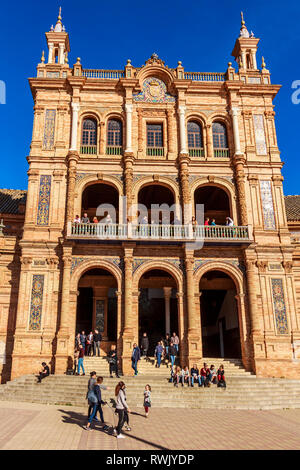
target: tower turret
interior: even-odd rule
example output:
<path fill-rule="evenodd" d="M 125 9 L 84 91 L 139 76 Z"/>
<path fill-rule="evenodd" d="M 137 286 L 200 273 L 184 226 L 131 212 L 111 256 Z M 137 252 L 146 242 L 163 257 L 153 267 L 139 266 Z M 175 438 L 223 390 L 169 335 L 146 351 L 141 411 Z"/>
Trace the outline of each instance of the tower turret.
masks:
<path fill-rule="evenodd" d="M 241 24 L 240 35 L 237 39 L 234 48 L 232 52 L 232 56 L 234 56 L 240 70 L 247 71 L 257 71 L 257 59 L 256 61 L 257 46 L 260 39 L 254 37 L 254 32 L 249 33 L 244 20 L 243 12 L 241 12 Z"/>
<path fill-rule="evenodd" d="M 70 51 L 69 36 L 65 29 L 64 25 L 62 23 L 61 10 L 60 6 L 59 13 L 55 27 L 54 28 L 52 24 L 50 31 L 46 33 L 46 37 L 49 51 L 48 56 L 48 64 L 52 64 L 56 63 L 62 65 L 68 62 L 67 56 Z"/>

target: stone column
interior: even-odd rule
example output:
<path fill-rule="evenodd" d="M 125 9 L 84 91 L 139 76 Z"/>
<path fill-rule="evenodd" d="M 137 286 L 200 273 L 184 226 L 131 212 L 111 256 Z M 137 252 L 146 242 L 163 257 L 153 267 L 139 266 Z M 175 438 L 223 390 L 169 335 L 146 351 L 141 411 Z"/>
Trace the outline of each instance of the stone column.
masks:
<path fill-rule="evenodd" d="M 238 198 L 239 204 L 240 220 L 242 225 L 244 226 L 248 224 L 248 220 L 246 200 L 245 187 L 245 173 L 244 171 L 245 159 L 244 155 L 235 155 L 234 160 L 235 179 L 237 188 Z"/>
<path fill-rule="evenodd" d="M 64 65 L 64 58 L 65 60 L 64 51 L 64 44 L 59 44 L 59 55 L 58 60 L 59 64 Z"/>
<path fill-rule="evenodd" d="M 186 135 L 185 116 L 186 107 L 184 105 L 180 105 L 178 108 L 179 117 L 180 133 L 180 153 L 183 154 L 188 154 L 187 142 Z"/>
<path fill-rule="evenodd" d="M 71 272 L 72 258 L 71 253 L 67 252 L 63 254 L 63 275 L 62 284 L 61 307 L 61 313 L 60 322 L 59 335 L 68 333 L 69 317 L 69 304 L 70 286 Z"/>
<path fill-rule="evenodd" d="M 126 103 L 125 105 L 126 117 L 126 152 L 132 152 L 132 120 L 133 104 L 129 103 Z"/>
<path fill-rule="evenodd" d="M 171 334 L 170 325 L 170 301 L 172 290 L 172 288 L 170 287 L 164 287 L 163 290 L 164 290 L 165 308 L 165 333 L 167 334 Z"/>
<path fill-rule="evenodd" d="M 193 253 L 186 253 L 185 257 L 186 279 L 187 302 L 188 312 L 188 334 L 195 334 L 197 329 L 195 314 L 195 304 L 194 297 L 195 299 L 194 288 L 194 277 L 193 273 L 194 265 L 194 257 Z"/>
<path fill-rule="evenodd" d="M 127 374 L 131 373 L 131 356 L 132 346 L 134 339 L 132 311 L 132 298 L 133 294 L 132 289 L 132 278 L 133 256 L 133 248 L 124 247 L 124 266 L 125 264 L 124 273 L 124 288 L 124 322 L 123 337 L 122 360 L 122 366 L 123 374 L 127 375 Z"/>
<path fill-rule="evenodd" d="M 167 112 L 167 118 L 168 138 L 168 152 L 170 153 L 174 153 L 175 151 L 175 146 L 174 129 L 175 125 L 174 124 L 174 120 L 173 115 L 174 117 L 173 109 L 168 109 Z"/>
<path fill-rule="evenodd" d="M 257 66 L 256 53 L 253 49 L 251 52 L 252 58 L 253 67 L 256 71 L 257 70 Z"/>
<path fill-rule="evenodd" d="M 252 336 L 260 333 L 260 324 L 258 316 L 257 305 L 257 292 L 258 280 L 254 270 L 255 262 L 254 260 L 246 260 L 246 273 L 248 293 L 248 303 L 250 315 L 251 325 L 251 330 Z"/>
<path fill-rule="evenodd" d="M 78 125 L 78 115 L 80 108 L 80 104 L 78 103 L 73 102 L 71 103 L 72 109 L 72 119 L 71 138 L 71 143 L 70 150 L 77 151 L 77 145 Z"/>
<path fill-rule="evenodd" d="M 53 62 L 53 51 L 54 45 L 53 43 L 49 43 L 48 61 L 48 64 L 52 64 Z"/>
<path fill-rule="evenodd" d="M 205 127 L 206 133 L 206 158 L 213 158 L 214 156 L 214 152 L 212 134 L 212 126 L 211 124 L 207 124 Z"/>
<path fill-rule="evenodd" d="M 242 155 L 240 141 L 239 129 L 238 120 L 238 116 L 239 108 L 237 107 L 232 107 L 231 111 L 233 126 L 233 132 L 235 148 L 235 155 Z"/>
<path fill-rule="evenodd" d="M 78 152 L 74 151 L 69 151 L 68 156 L 68 161 L 69 165 L 68 170 L 67 193 L 66 216 L 66 227 L 68 222 L 72 222 L 74 218 L 74 207 L 75 187 L 76 183 L 77 165 L 79 157 Z"/>
<path fill-rule="evenodd" d="M 133 168 L 134 158 L 132 153 L 130 154 L 125 154 L 124 157 L 124 171 L 125 191 L 125 195 L 127 199 L 127 214 L 124 214 L 124 223 L 128 223 L 127 222 L 132 220 L 132 217 L 128 215 L 132 204 L 133 194 L 132 195 L 133 183 Z"/>
<path fill-rule="evenodd" d="M 139 154 L 142 154 L 143 152 L 143 114 L 142 109 L 139 108 L 138 111 L 138 150 Z"/>
<path fill-rule="evenodd" d="M 100 155 L 105 155 L 105 146 L 106 142 L 105 129 L 105 124 L 106 123 L 102 122 L 100 124 Z"/>
<path fill-rule="evenodd" d="M 191 198 L 189 180 L 189 164 L 190 160 L 188 155 L 179 155 L 179 172 L 181 184 L 182 200 L 183 212 L 184 210 L 183 216 L 183 220 L 184 224 L 189 224 L 191 221 L 192 210 L 191 203 Z"/>
<path fill-rule="evenodd" d="M 122 320 L 122 291 L 116 291 L 117 301 L 117 356 L 121 358 L 122 350 L 122 327 L 123 329 Z"/>

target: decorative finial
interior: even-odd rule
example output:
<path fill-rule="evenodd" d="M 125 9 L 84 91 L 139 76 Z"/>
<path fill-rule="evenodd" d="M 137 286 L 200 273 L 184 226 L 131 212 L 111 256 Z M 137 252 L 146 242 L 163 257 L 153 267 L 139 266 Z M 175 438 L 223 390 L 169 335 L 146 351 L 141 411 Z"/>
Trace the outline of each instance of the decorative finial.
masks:
<path fill-rule="evenodd" d="M 65 52 L 65 61 L 64 59 L 65 64 L 68 64 L 69 60 L 68 59 L 68 54 L 69 53 Z"/>
<path fill-rule="evenodd" d="M 264 57 L 262 57 L 262 66 L 261 64 L 262 68 L 262 69 L 266 69 L 266 65 Z"/>
<path fill-rule="evenodd" d="M 182 61 L 178 61 L 178 66 L 182 66 Z"/>
<path fill-rule="evenodd" d="M 43 49 L 42 53 L 41 62 L 44 63 L 45 61 L 45 53 Z"/>
<path fill-rule="evenodd" d="M 241 22 L 240 37 L 249 38 L 250 36 L 250 35 L 245 24 L 243 12 L 241 12 Z"/>
<path fill-rule="evenodd" d="M 128 59 L 127 61 L 127 65 L 131 65 L 131 59 Z"/>
<path fill-rule="evenodd" d="M 62 24 L 61 10 L 61 6 L 59 9 L 59 13 L 58 17 L 57 22 L 54 29 L 55 32 L 61 32 L 65 31 L 65 30 Z"/>
<path fill-rule="evenodd" d="M 242 26 L 245 25 L 244 16 L 242 10 L 241 12 L 241 22 Z"/>
<path fill-rule="evenodd" d="M 59 11 L 58 20 L 60 23 L 62 19 L 61 14 L 62 9 L 60 6 Z"/>
<path fill-rule="evenodd" d="M 157 53 L 153 53 L 151 57 L 151 58 L 155 60 L 159 58 Z"/>
<path fill-rule="evenodd" d="M 52 24 L 50 30 L 51 32 L 54 31 L 54 26 Z"/>
<path fill-rule="evenodd" d="M 77 57 L 77 60 L 76 65 L 81 65 L 81 58 L 79 57 Z"/>
<path fill-rule="evenodd" d="M 232 66 L 232 62 L 228 62 L 228 67 L 231 67 Z"/>

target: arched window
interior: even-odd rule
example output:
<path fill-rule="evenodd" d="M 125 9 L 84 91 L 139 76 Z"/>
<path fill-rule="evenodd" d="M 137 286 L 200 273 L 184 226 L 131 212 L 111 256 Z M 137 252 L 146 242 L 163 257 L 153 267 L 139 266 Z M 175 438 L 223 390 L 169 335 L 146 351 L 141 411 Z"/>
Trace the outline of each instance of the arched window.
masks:
<path fill-rule="evenodd" d="M 122 122 L 119 120 L 115 119 L 111 119 L 108 121 L 107 130 L 107 149 L 106 153 L 109 154 L 121 154 L 122 152 Z"/>
<path fill-rule="evenodd" d="M 226 126 L 223 123 L 219 122 L 214 122 L 212 126 L 213 137 L 214 155 L 216 157 L 228 157 L 229 155 L 228 143 Z"/>
<path fill-rule="evenodd" d="M 202 129 L 201 125 L 197 122 L 193 121 L 189 121 L 187 124 L 188 139 L 189 155 L 192 156 L 204 156 L 203 143 L 202 133 Z"/>
<path fill-rule="evenodd" d="M 91 118 L 86 118 L 88 119 L 84 119 L 82 128 L 81 151 L 81 153 L 88 154 L 96 154 L 97 152 L 97 124 L 96 120 Z"/>

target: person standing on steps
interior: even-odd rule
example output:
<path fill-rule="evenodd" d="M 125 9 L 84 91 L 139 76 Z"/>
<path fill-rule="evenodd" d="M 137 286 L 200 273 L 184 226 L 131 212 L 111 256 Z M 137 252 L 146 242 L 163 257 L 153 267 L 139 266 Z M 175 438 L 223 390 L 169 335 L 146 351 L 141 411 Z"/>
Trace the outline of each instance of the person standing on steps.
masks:
<path fill-rule="evenodd" d="M 126 401 L 125 388 L 126 388 L 125 383 L 121 381 L 117 385 L 115 391 L 115 396 L 117 397 L 116 402 L 116 411 L 118 415 L 119 418 L 117 427 L 114 432 L 115 433 L 117 438 L 125 438 L 125 436 L 121 434 L 122 426 L 123 428 L 125 413 L 125 409 L 129 414 L 131 411 L 128 406 Z"/>
<path fill-rule="evenodd" d="M 173 366 L 174 366 L 177 353 L 177 351 L 175 346 L 171 341 L 169 348 L 169 355 L 171 362 L 171 371 L 173 370 Z"/>
<path fill-rule="evenodd" d="M 148 418 L 149 409 L 151 406 L 151 387 L 148 383 L 145 387 L 144 394 L 144 401 L 145 417 Z"/>
<path fill-rule="evenodd" d="M 100 356 L 100 345 L 102 340 L 102 336 L 96 328 L 93 337 L 93 342 L 94 346 L 93 355 L 96 356 L 96 352 L 99 358 Z"/>
<path fill-rule="evenodd" d="M 86 337 L 84 329 L 80 335 L 80 343 L 82 346 L 84 350 L 85 353 L 86 347 Z"/>
<path fill-rule="evenodd" d="M 86 354 L 87 356 L 91 356 L 92 351 L 93 347 L 93 335 L 92 330 L 89 335 L 88 335 L 86 339 L 87 345 Z"/>
<path fill-rule="evenodd" d="M 111 350 L 109 351 L 108 356 L 109 366 L 110 378 L 114 378 L 113 377 L 112 373 L 114 372 L 117 378 L 119 378 L 118 369 L 118 360 L 117 356 L 116 345 L 112 344 L 111 346 Z"/>
<path fill-rule="evenodd" d="M 85 376 L 85 372 L 83 364 L 84 358 L 84 356 L 85 352 L 83 347 L 81 343 L 79 347 L 79 351 L 78 366 L 77 375 L 80 375 L 80 370 L 81 368 L 83 372 L 83 376 Z"/>
<path fill-rule="evenodd" d="M 149 339 L 146 332 L 144 332 L 143 335 L 141 342 L 141 348 L 143 357 L 147 357 L 148 353 L 149 345 Z"/>
<path fill-rule="evenodd" d="M 74 354 L 74 360 L 73 375 L 77 374 L 76 373 L 76 370 L 78 365 L 79 353 L 79 346 L 77 347 L 75 347 Z"/>
<path fill-rule="evenodd" d="M 170 339 L 170 335 L 167 333 L 164 340 L 163 340 L 165 351 L 165 358 L 168 359 L 169 359 L 169 355 Z"/>
<path fill-rule="evenodd" d="M 174 331 L 173 334 L 171 338 L 171 344 L 172 342 L 175 347 L 177 352 L 178 355 L 179 347 L 179 338 Z"/>
<path fill-rule="evenodd" d="M 164 349 L 161 343 L 162 342 L 158 342 L 156 347 L 155 350 L 155 354 L 157 361 L 156 367 L 159 368 L 160 368 L 162 355 Z"/>
<path fill-rule="evenodd" d="M 132 356 L 131 358 L 132 364 L 132 368 L 134 371 L 134 376 L 137 376 L 138 372 L 137 367 L 138 362 L 140 359 L 140 350 L 136 343 L 134 343 L 133 346 Z"/>

